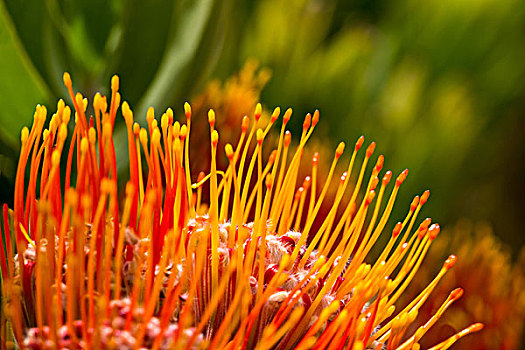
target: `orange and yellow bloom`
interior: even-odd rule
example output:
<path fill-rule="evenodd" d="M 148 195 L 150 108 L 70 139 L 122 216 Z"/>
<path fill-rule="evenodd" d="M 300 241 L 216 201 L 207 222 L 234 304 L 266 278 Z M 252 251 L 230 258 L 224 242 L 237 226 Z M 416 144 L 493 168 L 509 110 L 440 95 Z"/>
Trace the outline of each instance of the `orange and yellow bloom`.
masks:
<path fill-rule="evenodd" d="M 382 172 L 384 157 L 378 156 L 368 178 L 365 174 L 375 150 L 374 141 L 367 146 L 360 166 L 355 165 L 365 140 L 361 136 L 354 145 L 347 169 L 337 181 L 334 171 L 344 152 L 345 143 L 338 145 L 324 185 L 317 189 L 317 162 L 314 158 L 311 177 L 297 178 L 304 148 L 319 120 L 318 110 L 304 118 L 302 133 L 294 145 L 286 128 L 293 111 L 276 108 L 265 126 L 261 122 L 262 106 L 257 104 L 252 118 L 243 117 L 238 138 L 221 146 L 213 109 L 208 114 L 211 165 L 198 179 L 190 170 L 190 159 L 203 155 L 189 153 L 193 122 L 190 104 L 184 106 L 186 124 L 176 121 L 170 108 L 157 121 L 153 108 L 148 111 L 146 129 L 134 122 L 131 107 L 120 99 L 118 76 L 111 80 L 111 101 L 97 93 L 92 103 L 93 116 L 87 115 L 88 100 L 74 90 L 68 73 L 63 74 L 76 114 L 61 100 L 45 131 L 46 108 L 38 105 L 32 128 L 23 130 L 13 211 L 3 208 L 5 242 L 1 256 L 3 314 L 1 324 L 2 346 L 36 349 L 58 348 L 189 349 L 382 349 L 419 349 L 419 341 L 442 314 L 463 292 L 460 287 L 452 291 L 437 310 L 413 335 L 405 333 L 437 284 L 457 259 L 450 255 L 435 278 L 404 308 L 396 311 L 396 303 L 412 280 L 440 229 L 431 219 L 417 220 L 418 214 L 430 195 L 428 191 L 414 198 L 403 221 L 397 223 L 377 261 L 367 264 L 366 257 L 387 225 L 397 195 L 409 172 L 405 170 L 393 180 L 391 171 Z M 129 174 L 117 174 L 116 151 L 112 136 L 119 107 L 126 124 L 129 158 Z M 282 122 L 276 146 L 267 160 L 263 155 L 264 141 L 280 118 Z M 431 348 L 446 349 L 462 336 L 482 329 L 477 322 Z M 323 218 L 317 218 L 321 206 L 327 199 L 331 201 L 331 209 Z M 125 191 L 119 192 L 117 178 L 126 178 Z M 219 170 L 217 160 L 225 156 L 229 165 Z M 331 185 L 336 187 L 335 197 L 328 199 L 326 195 Z M 315 219 L 322 221 L 320 229 L 312 230 Z M 70 120 L 75 119 L 70 140 Z"/>

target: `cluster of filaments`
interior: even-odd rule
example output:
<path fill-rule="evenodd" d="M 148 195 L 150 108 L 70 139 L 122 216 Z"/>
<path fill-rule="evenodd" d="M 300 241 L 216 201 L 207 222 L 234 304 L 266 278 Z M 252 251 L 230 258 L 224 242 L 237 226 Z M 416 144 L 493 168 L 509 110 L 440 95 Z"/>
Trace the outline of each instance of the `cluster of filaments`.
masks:
<path fill-rule="evenodd" d="M 291 138 L 286 126 L 292 114 L 290 109 L 284 113 L 277 146 L 266 161 L 262 144 L 281 113 L 276 107 L 266 126 L 261 125 L 261 105 L 256 106 L 253 121 L 244 116 L 237 144 L 223 147 L 230 166 L 217 170 L 218 135 L 213 109 L 209 113 L 211 160 L 208 175 L 200 174 L 195 184 L 191 181 L 189 149 L 192 109 L 185 103 L 186 125 L 174 120 L 171 108 L 162 115 L 159 126 L 152 108 L 147 112 L 147 130 L 134 123 L 132 110 L 125 101 L 120 107 L 119 80 L 115 75 L 111 82 L 111 103 L 97 92 L 93 102 L 94 116 L 86 116 L 88 101 L 79 93 L 74 94 L 69 74 L 63 74 L 75 109 L 74 126 L 70 128 L 71 110 L 61 99 L 45 131 L 46 108 L 38 105 L 31 130 L 23 129 L 13 211 L 3 207 L 4 237 L 0 261 L 3 283 L 2 342 L 16 342 L 20 348 L 126 348 L 181 349 L 202 348 L 225 349 L 328 349 L 419 349 L 418 341 L 462 292 L 459 288 L 451 292 L 434 316 L 412 335 L 404 335 L 423 304 L 444 274 L 456 263 L 451 255 L 433 281 L 407 306 L 396 312 L 395 304 L 415 274 L 440 227 L 429 219 L 416 223 L 418 214 L 430 195 L 428 191 L 414 198 L 404 220 L 396 224 L 384 249 L 372 265 L 364 261 L 386 225 L 399 190 L 408 173 L 405 169 L 390 186 L 392 173 L 388 170 L 379 181 L 384 159 L 379 155 L 368 180 L 364 176 L 376 144 L 367 147 L 360 169 L 353 168 L 364 141 L 363 136 L 356 142 L 347 169 L 338 181 L 333 179 L 337 163 L 346 148 L 342 142 L 337 148 L 327 177 L 318 189 L 318 154 L 313 158 L 311 174 L 298 189 L 298 173 L 305 145 L 319 120 L 319 113 L 307 114 L 297 147 L 291 147 Z M 117 171 L 113 129 L 118 108 L 126 121 L 130 176 L 123 195 L 117 194 Z M 331 184 L 337 182 L 337 192 L 315 233 L 312 228 Z M 432 348 L 445 350 L 461 337 L 482 327 L 476 323 Z M 63 147 L 72 128 L 69 147 Z M 64 178 L 60 168 L 64 160 L 66 164 Z M 210 199 L 204 204 L 202 188 Z M 10 340 L 8 329 L 12 329 L 15 337 Z"/>

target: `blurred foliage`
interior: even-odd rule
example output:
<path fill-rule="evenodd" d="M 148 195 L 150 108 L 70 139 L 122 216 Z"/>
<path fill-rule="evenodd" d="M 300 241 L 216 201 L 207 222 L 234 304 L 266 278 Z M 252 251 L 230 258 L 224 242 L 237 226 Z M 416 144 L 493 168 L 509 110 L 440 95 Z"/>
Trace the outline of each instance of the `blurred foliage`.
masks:
<path fill-rule="evenodd" d="M 147 106 L 155 105 L 157 113 L 171 104 L 179 116 L 184 101 L 198 95 L 211 77 L 224 81 L 242 67 L 248 58 L 254 57 L 273 73 L 271 77 L 260 98 L 267 108 L 292 106 L 295 112 L 292 120 L 299 129 L 304 114 L 319 108 L 323 120 L 316 136 L 329 139 L 333 147 L 341 140 L 351 144 L 362 134 L 378 142 L 378 151 L 386 155 L 385 167 L 399 173 L 405 165 L 411 172 L 400 201 L 408 205 L 411 195 L 429 188 L 434 192 L 426 212 L 445 225 L 461 217 L 489 220 L 503 237 L 516 248 L 525 243 L 521 230 L 521 216 L 524 211 L 525 186 L 521 180 L 524 153 L 525 75 L 525 2 L 518 0 L 430 0 L 423 4 L 417 1 L 267 0 L 254 1 L 226 0 L 167 1 L 104 0 L 20 0 L 0 2 L 0 160 L 2 188 L 1 201 L 9 201 L 15 169 L 19 133 L 22 125 L 30 124 L 35 104 L 42 103 L 52 106 L 56 97 L 67 97 L 61 79 L 64 70 L 71 72 L 76 88 L 91 96 L 98 90 L 104 91 L 112 73 L 120 74 L 122 95 L 143 120 Z"/>
<path fill-rule="evenodd" d="M 237 39 L 227 46 L 217 74 L 227 77 L 231 69 L 253 55 L 273 71 L 273 77 L 261 97 L 268 106 L 291 106 L 300 115 L 319 107 L 325 131 L 334 146 L 341 140 L 352 143 L 361 132 L 370 140 L 378 141 L 378 151 L 386 154 L 385 166 L 399 172 L 406 166 L 411 170 L 406 190 L 402 192 L 401 201 L 408 203 L 413 192 L 430 188 L 433 194 L 425 213 L 432 213 L 433 218 L 445 224 L 464 216 L 493 222 L 496 231 L 515 247 L 523 246 L 525 238 L 521 233 L 521 216 L 525 208 L 525 188 L 520 178 L 524 171 L 523 162 L 519 161 L 524 149 L 525 79 L 525 3 L 518 0 L 430 0 L 422 4 L 414 0 L 392 1 L 291 1 L 267 0 L 255 2 L 245 8 L 237 26 L 245 29 L 233 34 Z M 402 204 L 396 216 L 402 217 Z M 239 56 L 237 42 L 241 42 L 241 52 Z M 295 118 L 298 127 L 302 118 Z"/>

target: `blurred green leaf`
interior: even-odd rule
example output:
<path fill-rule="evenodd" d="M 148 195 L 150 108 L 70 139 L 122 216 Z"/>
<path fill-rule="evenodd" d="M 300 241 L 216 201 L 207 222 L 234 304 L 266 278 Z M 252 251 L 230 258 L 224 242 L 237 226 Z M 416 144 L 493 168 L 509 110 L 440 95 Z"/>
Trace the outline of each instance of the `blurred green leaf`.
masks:
<path fill-rule="evenodd" d="M 3 83 L 0 86 L 0 104 L 2 107 L 0 110 L 0 131 L 2 140 L 10 145 L 14 148 L 16 144 L 16 140 L 23 126 L 31 124 L 34 109 L 36 104 L 47 104 L 50 99 L 50 93 L 48 88 L 28 57 L 26 52 L 17 35 L 10 17 L 3 3 L 0 3 L 0 74 Z"/>
<path fill-rule="evenodd" d="M 147 108 L 153 106 L 162 110 L 172 101 L 181 98 L 188 98 L 190 94 L 190 89 L 204 72 L 208 72 L 207 65 L 211 63 L 210 56 L 217 48 L 217 44 L 222 42 L 221 37 L 222 32 L 221 26 L 225 8 L 229 5 L 230 1 L 199 0 L 201 1 L 181 1 L 175 4 L 171 21 L 170 34 L 165 52 L 154 78 L 141 99 L 136 110 L 138 118 L 144 119 Z"/>

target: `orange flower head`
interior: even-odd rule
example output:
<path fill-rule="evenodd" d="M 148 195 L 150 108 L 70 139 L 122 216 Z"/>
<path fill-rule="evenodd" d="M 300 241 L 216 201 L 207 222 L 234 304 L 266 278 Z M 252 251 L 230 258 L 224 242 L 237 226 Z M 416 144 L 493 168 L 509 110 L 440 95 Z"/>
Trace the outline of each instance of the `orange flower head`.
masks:
<path fill-rule="evenodd" d="M 461 287 L 452 291 L 434 314 L 411 335 L 406 332 L 441 278 L 457 261 L 450 255 L 435 278 L 403 309 L 396 310 L 396 303 L 413 278 L 441 227 L 428 218 L 418 222 L 418 215 L 430 192 L 415 197 L 404 219 L 395 226 L 389 240 L 376 261 L 367 264 L 366 258 L 387 225 L 398 192 L 409 172 L 405 170 L 392 181 L 392 171 L 383 172 L 384 156 L 377 157 L 369 178 L 365 174 L 376 148 L 374 141 L 367 146 L 360 166 L 356 166 L 365 140 L 361 136 L 350 150 L 350 162 L 339 180 L 334 179 L 336 166 L 345 152 L 345 143 L 338 145 L 323 185 L 316 189 L 318 156 L 314 156 L 314 171 L 302 182 L 297 178 L 303 153 L 319 120 L 319 111 L 306 115 L 295 147 L 285 127 L 293 114 L 290 108 L 284 114 L 276 107 L 267 123 L 263 123 L 261 104 L 257 104 L 252 117 L 243 119 L 238 138 L 222 145 L 215 121 L 222 116 L 208 111 L 210 166 L 197 176 L 190 171 L 190 160 L 204 155 L 190 153 L 193 118 L 190 104 L 184 104 L 185 123 L 181 124 L 170 108 L 157 120 L 153 108 L 148 109 L 145 128 L 134 122 L 133 112 L 127 102 L 121 102 L 118 76 L 111 78 L 111 100 L 97 93 L 91 105 L 95 116 L 87 114 L 89 101 L 75 91 L 68 73 L 63 76 L 76 114 L 61 99 L 45 131 L 46 107 L 37 106 L 31 130 L 23 128 L 13 211 L 3 207 L 3 239 L 0 256 L 3 309 L 0 329 L 2 345 L 33 349 L 62 348 L 101 349 L 194 349 L 419 349 L 420 338 L 463 293 Z M 118 174 L 113 129 L 119 108 L 125 121 L 130 174 Z M 463 336 L 483 328 L 477 322 L 431 348 L 446 349 Z M 280 118 L 282 122 L 274 150 L 269 157 L 264 156 L 265 140 Z M 319 218 L 322 203 L 331 200 L 331 210 Z M 117 178 L 127 180 L 124 191 L 118 191 Z M 335 197 L 327 199 L 329 187 L 336 186 Z M 228 159 L 225 167 L 218 167 L 218 159 Z M 315 219 L 323 223 L 313 230 Z"/>

